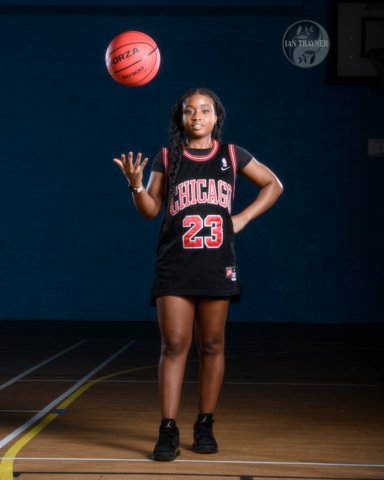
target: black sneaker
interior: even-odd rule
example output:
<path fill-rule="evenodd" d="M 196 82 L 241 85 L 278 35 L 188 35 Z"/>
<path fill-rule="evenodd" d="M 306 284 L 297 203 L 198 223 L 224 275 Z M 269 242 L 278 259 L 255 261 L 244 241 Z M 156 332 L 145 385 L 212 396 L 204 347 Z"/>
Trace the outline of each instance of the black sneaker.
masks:
<path fill-rule="evenodd" d="M 200 453 L 218 453 L 218 446 L 213 433 L 213 414 L 199 414 L 197 420 L 194 425 L 194 439 L 193 448 L 195 452 Z"/>
<path fill-rule="evenodd" d="M 153 452 L 152 459 L 156 461 L 171 461 L 175 459 L 180 453 L 179 446 L 179 430 L 174 419 L 166 418 L 162 420 L 159 430 L 159 436 Z"/>

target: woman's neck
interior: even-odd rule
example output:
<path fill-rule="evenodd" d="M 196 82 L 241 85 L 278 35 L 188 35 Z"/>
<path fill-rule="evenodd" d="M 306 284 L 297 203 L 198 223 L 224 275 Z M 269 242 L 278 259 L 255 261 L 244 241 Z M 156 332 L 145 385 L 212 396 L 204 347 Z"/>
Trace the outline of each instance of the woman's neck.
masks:
<path fill-rule="evenodd" d="M 186 146 L 189 148 L 198 149 L 208 149 L 212 147 L 213 146 L 213 142 L 211 137 L 205 137 L 207 138 L 195 139 L 188 139 Z"/>

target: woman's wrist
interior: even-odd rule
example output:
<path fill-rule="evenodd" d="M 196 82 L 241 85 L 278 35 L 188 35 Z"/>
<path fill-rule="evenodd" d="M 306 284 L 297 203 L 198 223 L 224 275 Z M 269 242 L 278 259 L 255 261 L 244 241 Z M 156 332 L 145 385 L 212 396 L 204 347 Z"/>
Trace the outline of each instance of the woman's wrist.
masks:
<path fill-rule="evenodd" d="M 143 183 L 142 185 L 136 186 L 129 184 L 128 186 L 129 190 L 133 193 L 141 193 L 144 189 Z"/>

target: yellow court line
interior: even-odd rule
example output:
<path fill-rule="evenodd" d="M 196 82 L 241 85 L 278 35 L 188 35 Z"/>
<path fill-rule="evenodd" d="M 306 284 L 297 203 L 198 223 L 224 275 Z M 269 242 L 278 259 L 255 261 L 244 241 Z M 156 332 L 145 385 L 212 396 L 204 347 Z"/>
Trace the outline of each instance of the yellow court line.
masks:
<path fill-rule="evenodd" d="M 13 468 L 16 457 L 23 447 L 29 443 L 33 438 L 45 428 L 60 414 L 58 413 L 50 413 L 44 417 L 41 421 L 23 435 L 5 454 L 0 464 L 0 480 L 13 480 Z M 86 391 L 96 384 L 117 376 L 135 372 L 141 370 L 149 369 L 157 367 L 159 365 L 151 365 L 122 371 L 114 373 L 89 381 L 80 387 L 67 398 L 58 405 L 56 409 L 65 409 Z"/>

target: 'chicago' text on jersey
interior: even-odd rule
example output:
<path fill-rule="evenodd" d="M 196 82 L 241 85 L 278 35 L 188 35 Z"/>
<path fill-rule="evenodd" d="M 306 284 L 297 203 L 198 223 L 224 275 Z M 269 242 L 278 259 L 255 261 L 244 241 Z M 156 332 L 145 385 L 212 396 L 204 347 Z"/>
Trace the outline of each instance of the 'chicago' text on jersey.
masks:
<path fill-rule="evenodd" d="M 200 204 L 209 204 L 218 205 L 226 209 L 231 213 L 232 187 L 230 184 L 222 180 L 208 179 L 192 179 L 179 183 L 175 188 L 175 194 L 170 203 L 170 213 L 173 217 L 180 211 L 193 205 Z"/>

